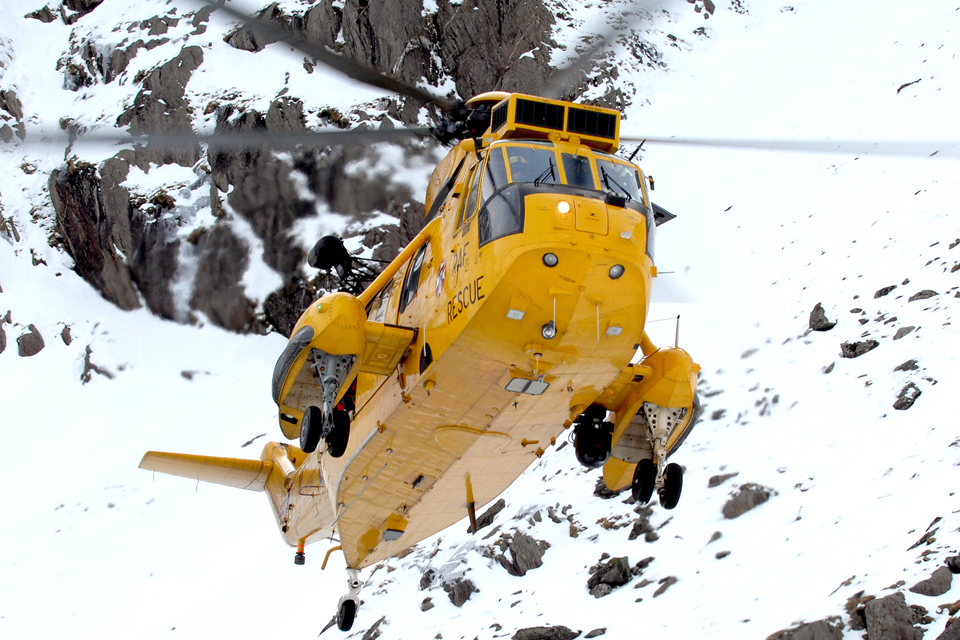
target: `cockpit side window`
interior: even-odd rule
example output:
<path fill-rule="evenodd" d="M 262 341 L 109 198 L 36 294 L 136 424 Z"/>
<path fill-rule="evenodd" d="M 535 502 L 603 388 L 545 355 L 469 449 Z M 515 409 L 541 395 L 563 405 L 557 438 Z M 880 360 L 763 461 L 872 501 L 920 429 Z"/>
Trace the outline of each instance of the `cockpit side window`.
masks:
<path fill-rule="evenodd" d="M 482 191 L 482 202 L 486 202 L 496 191 L 504 186 L 508 183 L 507 173 L 502 148 L 494 147 L 489 153 L 486 170 L 484 177 Z"/>
<path fill-rule="evenodd" d="M 538 184 L 560 184 L 561 182 L 556 155 L 552 149 L 531 147 L 511 146 L 505 149 L 508 154 L 509 167 L 511 182 L 532 182 Z"/>
<path fill-rule="evenodd" d="M 478 197 L 480 177 L 482 173 L 482 166 L 479 164 L 474 167 L 470 177 L 468 189 L 469 193 L 467 198 L 464 199 L 464 205 L 461 211 L 457 227 L 459 228 L 471 219 L 476 207 Z"/>
<path fill-rule="evenodd" d="M 595 190 L 596 186 L 592 169 L 592 165 L 589 156 L 568 154 L 562 154 L 564 172 L 566 179 L 566 184 Z"/>
<path fill-rule="evenodd" d="M 419 285 L 424 258 L 428 243 L 424 243 L 416 253 L 409 268 L 404 282 L 399 305 L 399 313 L 403 313 L 410 303 L 415 299 Z"/>
<path fill-rule="evenodd" d="M 600 158 L 597 158 L 597 166 L 601 184 L 604 189 L 622 195 L 626 195 L 632 200 L 645 204 L 641 180 L 637 169 L 633 166 Z"/>

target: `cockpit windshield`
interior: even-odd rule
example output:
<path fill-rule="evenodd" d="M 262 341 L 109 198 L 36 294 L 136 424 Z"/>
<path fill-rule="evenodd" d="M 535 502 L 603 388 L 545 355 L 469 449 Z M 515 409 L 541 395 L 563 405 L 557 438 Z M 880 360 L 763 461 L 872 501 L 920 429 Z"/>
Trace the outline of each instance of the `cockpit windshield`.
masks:
<path fill-rule="evenodd" d="M 533 182 L 537 184 L 561 184 L 561 178 L 559 169 L 557 165 L 556 155 L 553 149 L 523 146 L 509 146 L 504 148 L 507 154 L 511 178 L 511 182 Z"/>
<path fill-rule="evenodd" d="M 587 154 L 558 153 L 554 148 L 532 144 L 514 144 L 494 146 L 491 150 L 483 185 L 483 199 L 487 199 L 498 189 L 508 183 L 561 184 L 594 190 L 613 192 L 626 197 L 630 200 L 645 204 L 640 174 L 634 166 L 611 156 L 594 152 Z"/>

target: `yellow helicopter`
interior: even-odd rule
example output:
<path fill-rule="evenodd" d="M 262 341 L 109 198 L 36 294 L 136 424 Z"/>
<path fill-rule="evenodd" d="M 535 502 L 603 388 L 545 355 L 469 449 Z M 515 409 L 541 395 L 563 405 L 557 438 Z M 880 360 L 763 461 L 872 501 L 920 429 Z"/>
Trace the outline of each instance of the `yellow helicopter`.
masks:
<path fill-rule="evenodd" d="M 475 526 L 475 509 L 492 501 L 569 428 L 574 430 L 575 455 L 585 467 L 600 467 L 609 488 L 631 490 L 645 504 L 656 490 L 665 509 L 676 507 L 682 488 L 682 467 L 667 460 L 689 433 L 698 418 L 697 377 L 700 368 L 682 348 L 656 348 L 644 331 L 653 280 L 655 227 L 673 216 L 651 204 L 646 177 L 636 165 L 617 156 L 620 115 L 618 111 L 519 94 L 489 91 L 466 102 L 468 110 L 490 114 L 486 130 L 455 145 L 433 173 L 426 196 L 427 223 L 417 237 L 363 290 L 327 293 L 304 311 L 274 369 L 272 389 L 282 433 L 300 445 L 268 442 L 259 461 L 147 452 L 141 468 L 267 493 L 285 542 L 298 548 L 296 559 L 302 564 L 304 545 L 337 535 L 350 573 L 350 592 L 339 602 L 338 627 L 350 629 L 358 606 L 359 571 L 469 516 Z M 345 280 L 354 261 L 337 238 L 326 237 L 310 253 L 313 266 L 338 269 Z M 639 347 L 644 359 L 630 363 Z"/>
<path fill-rule="evenodd" d="M 140 468 L 266 493 L 285 542 L 296 548 L 295 563 L 305 563 L 304 545 L 336 537 L 346 559 L 349 591 L 338 604 L 337 627 L 349 631 L 359 608 L 360 570 L 401 551 L 468 516 L 475 530 L 476 509 L 494 500 L 571 428 L 577 460 L 589 468 L 600 468 L 610 490 L 631 489 L 638 502 L 647 503 L 656 491 L 663 508 L 674 509 L 682 491 L 682 468 L 668 459 L 690 433 L 699 415 L 697 380 L 700 367 L 683 348 L 654 346 L 644 331 L 656 269 L 654 255 L 656 227 L 675 216 L 650 202 L 651 180 L 630 160 L 619 157 L 620 113 L 615 110 L 522 94 L 493 90 L 456 105 L 431 96 L 452 118 L 432 132 L 444 142 L 457 141 L 433 172 L 425 198 L 427 216 L 423 229 L 380 274 L 368 270 L 334 237 L 321 238 L 307 260 L 312 266 L 338 273 L 344 290 L 323 295 L 303 312 L 273 370 L 272 391 L 283 436 L 297 443 L 269 442 L 258 461 L 150 451 L 142 459 Z M 423 92 L 363 69 L 350 68 L 364 81 L 422 99 Z M 293 44 L 320 58 L 305 42 Z M 341 70 L 350 62 L 325 60 Z"/>

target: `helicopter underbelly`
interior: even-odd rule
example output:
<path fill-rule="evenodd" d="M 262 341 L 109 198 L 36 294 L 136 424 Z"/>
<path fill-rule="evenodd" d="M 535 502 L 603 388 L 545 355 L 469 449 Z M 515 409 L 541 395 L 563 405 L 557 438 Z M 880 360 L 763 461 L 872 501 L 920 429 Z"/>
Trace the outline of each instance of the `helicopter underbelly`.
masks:
<path fill-rule="evenodd" d="M 387 557 L 388 545 L 381 537 L 390 515 L 406 519 L 406 530 L 389 548 L 393 555 L 466 517 L 469 493 L 478 509 L 496 498 L 562 434 L 572 419 L 597 399 L 627 366 L 642 335 L 649 293 L 649 258 L 643 256 L 639 264 L 628 264 L 621 278 L 610 278 L 610 268 L 617 260 L 571 244 L 552 248 L 563 268 L 543 270 L 543 247 L 528 248 L 515 255 L 497 279 L 486 277 L 482 300 L 476 301 L 457 336 L 417 379 L 390 378 L 355 418 L 346 455 L 338 459 L 324 457 L 324 473 L 338 517 L 338 529 L 348 565 L 359 569 Z M 507 390 L 512 380 L 545 382 L 547 387 L 539 396 Z M 543 337 L 542 326 L 553 321 L 558 333 L 551 341 Z M 539 277 L 532 277 L 534 265 L 540 265 Z"/>

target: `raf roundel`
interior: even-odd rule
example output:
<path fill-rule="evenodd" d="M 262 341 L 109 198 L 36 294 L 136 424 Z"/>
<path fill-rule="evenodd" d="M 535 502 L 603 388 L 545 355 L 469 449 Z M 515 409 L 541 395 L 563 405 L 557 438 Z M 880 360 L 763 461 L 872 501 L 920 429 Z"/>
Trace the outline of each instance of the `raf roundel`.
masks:
<path fill-rule="evenodd" d="M 441 295 L 444 287 L 445 279 L 446 266 L 446 262 L 447 261 L 443 260 L 440 265 L 437 276 L 436 285 L 436 296 L 439 298 Z"/>

